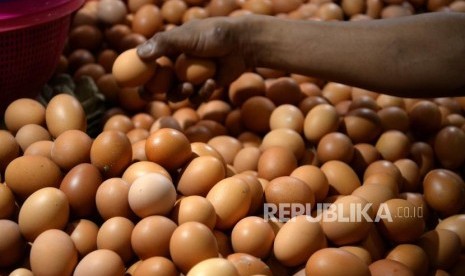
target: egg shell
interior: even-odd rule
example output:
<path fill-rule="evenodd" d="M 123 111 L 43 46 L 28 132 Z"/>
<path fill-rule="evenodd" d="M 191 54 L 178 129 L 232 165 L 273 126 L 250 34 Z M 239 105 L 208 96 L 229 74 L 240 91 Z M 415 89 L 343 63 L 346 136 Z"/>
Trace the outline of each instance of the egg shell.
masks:
<path fill-rule="evenodd" d="M 414 274 L 412 270 L 408 267 L 400 262 L 389 259 L 382 259 L 376 261 L 371 264 L 370 264 L 369 268 L 372 276 L 382 275 L 386 275 L 386 274 L 390 275 L 413 276 Z"/>
<path fill-rule="evenodd" d="M 447 270 L 457 261 L 460 255 L 461 249 L 460 238 L 455 232 L 445 229 L 435 229 L 427 232 L 422 235 L 415 243 L 422 248 L 425 252 L 428 257 L 428 260 L 432 268 L 441 269 Z"/>
<path fill-rule="evenodd" d="M 294 154 L 297 160 L 300 160 L 303 156 L 305 149 L 305 144 L 304 140 L 300 134 L 294 130 L 285 128 L 280 128 L 278 129 L 272 130 L 266 134 L 263 138 L 261 143 L 260 148 L 263 151 L 270 147 L 277 146 L 285 147 L 290 149 Z"/>
<path fill-rule="evenodd" d="M 287 266 L 297 266 L 305 263 L 313 253 L 327 246 L 327 242 L 320 224 L 314 219 L 305 215 L 299 215 L 288 221 L 284 224 L 276 235 L 273 247 L 273 253 L 278 261 Z"/>
<path fill-rule="evenodd" d="M 209 140 L 207 144 L 217 151 L 222 157 L 226 164 L 232 164 L 235 156 L 242 148 L 243 147 L 241 143 L 237 138 L 225 135 L 221 135 L 219 136 L 213 137 L 213 138 Z"/>
<path fill-rule="evenodd" d="M 442 117 L 437 104 L 430 101 L 425 100 L 421 100 L 413 105 L 408 112 L 409 117 L 410 121 L 410 125 L 412 130 L 421 134 L 430 134 L 434 133 L 440 129 Z"/>
<path fill-rule="evenodd" d="M 147 173 L 134 180 L 129 189 L 128 198 L 129 205 L 136 215 L 142 218 L 152 215 L 165 215 L 169 213 L 174 206 L 176 198 L 176 190 L 171 180 L 159 173 Z"/>
<path fill-rule="evenodd" d="M 82 24 L 84 25 L 77 26 L 71 29 L 69 33 L 69 46 L 73 49 L 85 49 L 93 51 L 100 47 L 103 39 L 103 35 L 99 28 L 96 26 L 86 24 Z"/>
<path fill-rule="evenodd" d="M 104 219 L 108 219 L 115 216 L 121 216 L 129 218 L 135 217 L 135 215 L 131 209 L 129 205 L 128 198 L 129 189 L 131 184 L 127 182 L 120 178 L 109 178 L 111 179 L 104 180 L 98 188 L 95 198 L 96 204 L 97 209 L 100 216 Z"/>
<path fill-rule="evenodd" d="M 372 144 L 364 143 L 354 144 L 354 155 L 350 163 L 350 165 L 358 175 L 363 175 L 363 173 L 370 164 L 382 158 L 381 157 L 377 149 Z"/>
<path fill-rule="evenodd" d="M 360 246 L 354 246 L 349 245 L 340 247 L 339 248 L 347 251 L 355 255 L 361 259 L 368 265 L 370 265 L 372 262 L 372 258 L 370 252 L 366 249 Z"/>
<path fill-rule="evenodd" d="M 47 106 L 45 114 L 45 119 L 47 128 L 52 136 L 56 138 L 62 133 L 67 130 L 75 129 L 76 130 L 86 131 L 87 125 L 86 116 L 83 108 L 80 102 L 74 97 L 70 95 L 66 94 L 58 94 L 51 99 Z"/>
<path fill-rule="evenodd" d="M 132 121 L 129 117 L 129 116 L 122 114 L 115 114 L 105 121 L 105 123 L 103 127 L 103 131 L 109 130 L 113 130 L 120 131 L 124 133 L 127 133 L 135 127 Z"/>
<path fill-rule="evenodd" d="M 90 151 L 90 157 L 91 163 L 99 169 L 104 177 L 107 178 L 115 177 L 121 175 L 130 163 L 132 159 L 132 149 L 130 141 L 124 133 L 118 131 L 110 130 L 101 132 L 93 141 Z"/>
<path fill-rule="evenodd" d="M 393 162 L 400 159 L 406 158 L 408 155 L 411 143 L 410 140 L 403 132 L 395 130 L 390 130 L 381 134 L 376 142 L 375 146 L 383 158 L 384 159 Z"/>
<path fill-rule="evenodd" d="M 222 258 L 209 258 L 211 259 L 204 260 L 198 263 L 194 266 L 192 268 L 187 274 L 187 276 L 212 276 L 216 275 L 233 276 L 238 276 L 240 275 L 235 266 L 231 262 L 226 259 Z"/>
<path fill-rule="evenodd" d="M 354 146 L 351 139 L 346 135 L 342 133 L 338 132 L 334 132 L 326 134 L 322 137 L 318 143 L 317 150 L 317 156 L 318 160 L 322 163 L 332 160 L 338 160 L 346 163 L 350 163 L 353 158 L 354 154 Z"/>
<path fill-rule="evenodd" d="M 97 238 L 99 227 L 96 223 L 90 220 L 86 219 L 78 219 L 68 223 L 65 229 L 65 231 L 71 238 L 78 253 L 80 258 L 97 249 Z"/>
<path fill-rule="evenodd" d="M 315 143 L 319 141 L 324 135 L 331 132 L 336 131 L 339 125 L 339 116 L 334 106 L 327 104 L 319 104 L 310 110 L 306 115 L 304 121 L 304 134 L 307 139 L 311 142 Z"/>
<path fill-rule="evenodd" d="M 201 223 L 191 221 L 193 222 L 187 222 L 177 227 L 171 237 L 169 245 L 170 253 L 172 260 L 181 271 L 182 273 L 186 273 L 192 269 L 195 265 L 204 260 L 212 258 L 218 257 L 218 245 L 214 235 L 208 227 Z"/>
<path fill-rule="evenodd" d="M 18 224 L 14 221 L 6 219 L 0 219 L 0 267 L 11 267 L 18 264 L 26 255 L 27 250 L 26 244 L 26 240 L 22 236 Z"/>
<path fill-rule="evenodd" d="M 51 149 L 53 145 L 53 141 L 47 140 L 42 140 L 44 141 L 39 141 L 35 142 L 29 146 L 23 154 L 24 156 L 33 155 L 37 155 L 45 157 L 49 159 L 51 159 Z"/>
<path fill-rule="evenodd" d="M 228 15 L 233 11 L 239 8 L 235 0 L 212 0 L 208 2 L 207 6 L 207 10 L 208 10 L 210 15 L 213 16 L 224 16 Z"/>
<path fill-rule="evenodd" d="M 465 159 L 465 154 L 463 151 L 465 147 L 465 132 L 461 129 L 457 127 L 453 126 L 448 126 L 443 128 L 436 134 L 434 142 L 434 151 L 440 162 L 443 167 L 447 169 L 455 169 L 460 167 L 464 163 Z"/>
<path fill-rule="evenodd" d="M 169 180 L 173 180 L 170 174 L 161 166 L 156 163 L 149 161 L 138 161 L 140 162 L 135 162 L 130 165 L 124 172 L 121 178 L 128 183 L 131 184 L 139 177 L 147 173 L 159 173 L 163 175 L 169 179 Z"/>
<path fill-rule="evenodd" d="M 429 263 L 428 257 L 425 252 L 422 248 L 414 244 L 400 244 L 395 247 L 387 254 L 386 259 L 397 261 L 405 265 L 411 269 L 416 275 L 426 275 L 428 271 Z"/>
<path fill-rule="evenodd" d="M 155 256 L 169 257 L 169 246 L 171 237 L 177 226 L 175 222 L 163 216 L 148 216 L 137 222 L 131 234 L 131 244 L 134 251 L 139 258 L 144 260 Z"/>
<path fill-rule="evenodd" d="M 420 181 L 420 173 L 418 165 L 413 160 L 405 158 L 406 159 L 400 159 L 394 162 L 394 164 L 399 170 L 401 172 L 403 185 L 402 187 L 404 192 L 414 192 L 419 190 L 421 184 Z"/>
<path fill-rule="evenodd" d="M 259 74 L 251 72 L 246 72 L 241 74 L 238 78 L 231 83 L 228 90 L 228 95 L 230 100 L 233 104 L 237 106 L 241 106 L 246 100 L 255 96 L 264 96 L 266 89 L 265 85 L 264 78 L 259 75 Z"/>
<path fill-rule="evenodd" d="M 183 15 L 182 22 L 185 23 L 192 20 L 197 19 L 204 19 L 208 17 L 209 17 L 209 15 L 208 10 L 202 7 L 197 6 L 193 6 L 193 7 L 188 8 Z"/>
<path fill-rule="evenodd" d="M 123 262 L 127 262 L 131 260 L 134 255 L 131 245 L 131 235 L 134 227 L 134 223 L 127 218 L 121 217 L 112 217 L 104 222 L 100 227 L 97 236 L 97 249 L 108 249 L 113 251 L 117 253 L 121 258 Z"/>
<path fill-rule="evenodd" d="M 230 229 L 241 219 L 246 216 L 249 210 L 251 202 L 251 193 L 249 185 L 243 179 L 232 177 L 227 177 L 219 182 L 211 188 L 206 197 L 211 202 L 215 209 L 217 216 L 216 228 L 221 229 Z"/>
<path fill-rule="evenodd" d="M 267 133 L 270 129 L 269 123 L 272 113 L 276 106 L 271 100 L 263 96 L 253 96 L 244 101 L 241 107 L 241 121 L 246 129 L 254 132 L 259 134 L 263 134 Z"/>
<path fill-rule="evenodd" d="M 197 85 L 204 83 L 207 79 L 211 78 L 215 75 L 216 69 L 216 64 L 211 60 L 207 59 L 188 56 L 184 54 L 180 54 L 177 58 L 175 62 L 175 67 L 176 76 L 182 81 L 191 83 Z"/>
<path fill-rule="evenodd" d="M 172 1 L 167 1 L 163 3 L 161 7 L 161 11 L 164 21 L 165 21 L 172 24 L 180 24 L 182 21 L 183 14 L 185 13 L 188 8 L 187 4 L 184 1 L 180 0 L 170 0 Z"/>
<path fill-rule="evenodd" d="M 242 9 L 249 11 L 255 14 L 272 15 L 273 11 L 273 5 L 271 1 L 269 0 L 247 0 L 249 1 L 244 1 L 241 5 Z"/>
<path fill-rule="evenodd" d="M 0 183 L 0 219 L 7 219 L 11 217 L 15 212 L 17 209 L 16 203 L 14 195 L 12 191 L 8 186 L 3 183 Z"/>
<path fill-rule="evenodd" d="M 322 202 L 326 198 L 329 188 L 328 180 L 325 175 L 320 169 L 319 167 L 311 165 L 304 165 L 296 168 L 290 175 L 291 176 L 299 179 L 306 183 L 313 192 L 315 198 L 315 202 Z"/>
<path fill-rule="evenodd" d="M 359 108 L 349 111 L 343 119 L 343 125 L 346 133 L 351 139 L 355 143 L 367 143 L 371 142 L 378 137 L 381 131 L 381 121 L 379 115 L 374 111 L 370 109 L 366 108 Z"/>
<path fill-rule="evenodd" d="M 117 276 L 121 276 L 125 275 L 125 269 L 124 264 L 122 260 L 117 253 L 107 249 L 99 249 L 89 253 L 85 257 L 80 260 L 75 269 L 73 275 L 77 276 L 110 275 Z"/>
<path fill-rule="evenodd" d="M 296 105 L 301 100 L 302 96 L 299 84 L 292 78 L 286 76 L 270 80 L 270 83 L 267 87 L 265 94 L 267 98 L 271 99 L 276 106 L 284 105 L 285 104 L 289 104 Z"/>
<path fill-rule="evenodd" d="M 178 276 L 179 272 L 173 262 L 165 257 L 156 256 L 144 260 L 140 263 L 134 271 L 133 276 L 157 275 L 174 276 Z"/>
<path fill-rule="evenodd" d="M 51 140 L 51 136 L 49 132 L 42 126 L 35 124 L 29 124 L 22 126 L 16 133 L 15 138 L 16 140 L 23 152 L 33 143 L 38 141 L 47 140 Z"/>
<path fill-rule="evenodd" d="M 242 219 L 236 223 L 231 232 L 231 242 L 234 252 L 246 253 L 257 258 L 264 259 L 271 253 L 275 236 L 273 229 L 265 219 L 255 216 L 250 216 Z"/>
<path fill-rule="evenodd" d="M 62 178 L 62 174 L 58 166 L 54 162 L 47 158 L 42 156 L 20 156 L 10 162 L 5 171 L 5 182 L 19 200 L 25 200 L 30 195 L 41 188 L 48 187 L 58 187 Z"/>
<path fill-rule="evenodd" d="M 292 151 L 288 148 L 280 146 L 270 146 L 262 152 L 258 160 L 258 177 L 264 178 L 268 180 L 272 180 L 278 177 L 290 175 L 293 170 L 297 168 L 298 163 L 296 158 Z"/>
<path fill-rule="evenodd" d="M 33 274 L 31 270 L 24 268 L 18 268 L 14 270 L 8 275 L 11 276 L 33 276 Z"/>
<path fill-rule="evenodd" d="M 315 252 L 307 261 L 305 269 L 306 275 L 312 276 L 315 275 L 371 275 L 367 264 L 366 264 L 357 256 L 345 250 L 338 248 L 324 248 Z"/>
<path fill-rule="evenodd" d="M 204 197 L 195 195 L 184 197 L 178 200 L 171 214 L 171 216 L 175 222 L 179 225 L 186 222 L 191 221 L 196 221 L 204 224 L 213 230 L 216 224 L 216 213 L 214 208 L 212 204 Z"/>
<path fill-rule="evenodd" d="M 43 232 L 37 237 L 31 247 L 30 258 L 31 269 L 34 275 L 71 275 L 78 261 L 78 254 L 73 242 L 69 235 L 61 230 L 55 229 L 51 229 Z"/>
<path fill-rule="evenodd" d="M 132 28 L 135 33 L 139 33 L 143 35 L 148 38 L 152 37 L 155 33 L 161 30 L 163 25 L 163 20 L 162 15 L 160 10 L 157 6 L 153 4 L 147 3 L 140 7 L 134 14 L 134 18 L 132 22 Z"/>
<path fill-rule="evenodd" d="M 52 160 L 64 170 L 70 170 L 75 166 L 81 163 L 86 163 L 90 162 L 90 153 L 91 147 L 93 142 L 89 135 L 82 131 L 78 130 L 67 130 L 60 134 L 54 141 L 53 145 L 51 149 L 51 156 Z"/>
<path fill-rule="evenodd" d="M 238 173 L 249 170 L 254 170 L 255 172 L 258 168 L 258 162 L 261 152 L 259 148 L 252 146 L 250 147 L 245 147 L 240 150 L 235 156 L 232 164 Z"/>
<path fill-rule="evenodd" d="M 6 130 L 0 130 L 0 142 L 3 146 L 0 149 L 0 171 L 3 172 L 10 162 L 14 159 L 19 156 L 20 152 L 20 147 L 14 136 L 8 131 Z"/>
<path fill-rule="evenodd" d="M 338 195 L 336 194 L 345 195 L 349 195 L 357 188 L 361 186 L 360 180 L 356 174 L 350 166 L 345 163 L 341 161 L 336 160 L 332 160 L 327 162 L 320 167 L 321 170 L 325 175 L 328 181 L 329 187 L 329 195 Z"/>
<path fill-rule="evenodd" d="M 102 177 L 98 169 L 92 165 L 85 162 L 74 167 L 66 174 L 61 183 L 59 188 L 66 194 L 70 207 L 71 212 L 79 217 L 89 217 L 93 215 L 96 210 L 95 198 L 98 188 L 102 182 Z"/>
<path fill-rule="evenodd" d="M 135 48 L 133 48 L 125 51 L 118 56 L 114 63 L 112 68 L 112 72 L 118 84 L 122 85 L 120 86 L 131 87 L 140 86 L 149 80 L 156 72 L 156 64 L 143 61 L 140 59 Z"/>
<path fill-rule="evenodd" d="M 264 188 L 257 175 L 255 171 L 246 171 L 239 174 L 236 170 L 236 174 L 231 177 L 236 177 L 244 180 L 249 187 L 251 192 L 251 202 L 250 207 L 248 212 L 249 216 L 258 213 L 256 212 L 261 210 L 264 202 Z"/>
<path fill-rule="evenodd" d="M 408 114 L 406 110 L 400 107 L 396 106 L 390 106 L 380 109 L 377 113 L 379 117 L 381 126 L 383 130 L 398 130 L 403 132 L 407 132 L 410 126 L 410 122 Z"/>
<path fill-rule="evenodd" d="M 231 262 L 235 267 L 239 273 L 239 275 L 262 275 L 271 276 L 272 272 L 268 265 L 261 260 L 261 259 L 245 253 L 234 253 L 227 256 L 227 260 Z"/>
<path fill-rule="evenodd" d="M 159 94 L 163 94 L 169 92 L 175 84 L 175 74 L 173 62 L 169 58 L 162 56 L 156 60 L 157 66 L 157 71 L 155 75 L 144 84 L 144 88 L 151 96 L 155 96 Z"/>
<path fill-rule="evenodd" d="M 38 102 L 32 99 L 26 98 L 17 99 L 9 104 L 4 112 L 4 120 L 6 128 L 14 135 L 21 127 L 27 124 L 32 124 L 43 125 L 45 122 L 45 107 Z"/>
<path fill-rule="evenodd" d="M 402 186 L 402 176 L 400 171 L 395 165 L 393 162 L 386 160 L 379 160 L 370 164 L 366 169 L 364 173 L 363 178 L 365 180 L 369 177 L 376 174 L 382 173 L 390 175 L 398 184 L 399 190 L 401 190 Z"/>
<path fill-rule="evenodd" d="M 211 156 L 200 156 L 191 160 L 186 167 L 182 171 L 177 186 L 177 191 L 186 196 L 191 195 L 196 195 L 205 196 L 216 183 L 225 178 L 226 174 L 224 165 L 218 158 Z"/>
<path fill-rule="evenodd" d="M 397 197 L 398 194 L 393 191 L 388 185 L 380 185 L 373 182 L 366 182 L 368 183 L 363 183 L 363 185 L 357 188 L 353 191 L 351 195 L 352 195 L 362 198 L 371 203 L 374 214 L 377 214 L 380 206 L 382 203 L 390 199 Z"/>

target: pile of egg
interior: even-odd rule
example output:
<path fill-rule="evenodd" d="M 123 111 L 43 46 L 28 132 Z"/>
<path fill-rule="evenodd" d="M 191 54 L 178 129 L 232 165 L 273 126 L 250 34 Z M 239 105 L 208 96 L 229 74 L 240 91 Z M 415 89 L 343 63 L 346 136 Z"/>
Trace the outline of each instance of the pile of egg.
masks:
<path fill-rule="evenodd" d="M 74 15 L 68 41 L 56 73 L 68 73 L 76 79 L 85 74 L 93 79 L 110 107 L 102 121 L 102 131 L 94 138 L 86 133 L 86 115 L 79 101 L 68 94 L 55 95 L 46 107 L 31 99 L 19 99 L 9 105 L 4 114 L 5 129 L 0 131 L 0 274 L 14 276 L 39 275 L 371 275 L 465 275 L 465 183 L 463 179 L 465 158 L 465 97 L 429 99 L 406 99 L 295 74 L 260 67 L 244 73 L 227 88 L 217 90 L 207 101 L 195 104 L 187 100 L 171 103 L 165 96 L 179 80 L 193 81 L 186 72 L 192 67 L 200 69 L 200 82 L 211 75 L 215 68 L 210 61 L 191 59 L 182 55 L 176 60 L 160 57 L 156 71 L 142 66 L 142 78 L 133 82 L 111 72 L 115 61 L 123 53 L 129 53 L 131 61 L 138 62 L 133 49 L 156 33 L 174 27 L 194 18 L 224 15 L 235 16 L 252 13 L 266 14 L 302 20 L 366 20 L 407 15 L 425 11 L 465 11 L 465 1 L 437 0 L 211 0 L 102 0 L 86 2 Z M 264 204 L 331 204 L 346 211 L 353 205 L 367 206 L 369 217 L 350 222 L 325 220 L 316 215 L 316 207 L 288 221 L 267 220 L 264 214 Z M 381 207 L 393 214 L 392 221 L 385 218 L 373 220 Z M 152 93 L 150 99 L 143 98 L 141 84 Z"/>

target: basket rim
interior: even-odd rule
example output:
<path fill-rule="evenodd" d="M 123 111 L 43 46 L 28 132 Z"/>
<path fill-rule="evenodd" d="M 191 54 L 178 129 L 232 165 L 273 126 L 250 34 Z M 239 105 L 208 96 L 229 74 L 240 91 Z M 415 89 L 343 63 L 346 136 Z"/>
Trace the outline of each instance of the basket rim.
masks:
<path fill-rule="evenodd" d="M 16 29 L 24 28 L 48 22 L 69 15 L 81 7 L 86 0 L 57 0 L 53 1 L 49 0 L 48 1 L 28 0 L 0 0 L 0 32 L 12 31 Z"/>

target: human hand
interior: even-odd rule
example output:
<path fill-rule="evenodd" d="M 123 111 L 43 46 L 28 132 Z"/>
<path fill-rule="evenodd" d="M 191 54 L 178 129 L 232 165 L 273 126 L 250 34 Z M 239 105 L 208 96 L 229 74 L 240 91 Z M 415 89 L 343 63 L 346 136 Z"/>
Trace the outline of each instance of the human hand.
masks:
<path fill-rule="evenodd" d="M 223 86 L 227 85 L 234 80 L 248 68 L 248 61 L 239 36 L 243 34 L 239 31 L 241 19 L 225 17 L 214 17 L 206 19 L 190 21 L 180 26 L 164 32 L 159 32 L 146 42 L 142 44 L 138 47 L 137 52 L 141 59 L 148 61 L 152 61 L 162 56 L 175 57 L 182 53 L 197 57 L 213 59 L 217 65 L 217 69 L 215 80 L 211 79 L 207 80 L 201 87 L 195 87 L 189 83 L 182 83 L 168 95 L 169 99 L 181 100 L 195 92 L 203 99 L 208 98 L 217 86 Z"/>

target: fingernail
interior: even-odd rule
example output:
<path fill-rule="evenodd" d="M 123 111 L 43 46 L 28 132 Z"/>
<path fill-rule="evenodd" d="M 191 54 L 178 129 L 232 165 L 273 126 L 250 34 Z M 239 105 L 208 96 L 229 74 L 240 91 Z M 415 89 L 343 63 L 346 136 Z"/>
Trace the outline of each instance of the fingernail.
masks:
<path fill-rule="evenodd" d="M 137 50 L 139 55 L 143 57 L 146 57 L 152 54 L 154 49 L 154 44 L 148 41 L 139 46 Z"/>

